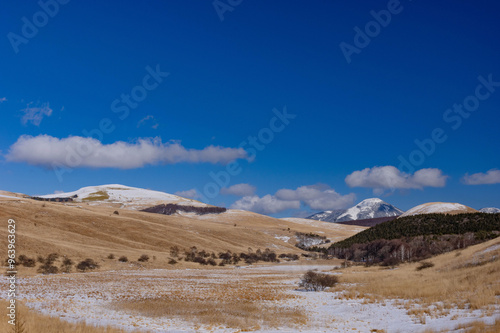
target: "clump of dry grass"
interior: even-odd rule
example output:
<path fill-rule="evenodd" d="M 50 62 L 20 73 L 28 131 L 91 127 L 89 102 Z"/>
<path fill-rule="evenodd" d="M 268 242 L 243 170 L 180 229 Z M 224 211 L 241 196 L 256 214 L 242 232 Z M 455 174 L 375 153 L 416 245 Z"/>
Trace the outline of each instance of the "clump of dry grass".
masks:
<path fill-rule="evenodd" d="M 16 324 L 17 322 L 17 327 L 10 324 L 5 320 L 0 320 L 0 332 L 12 333 L 10 332 L 20 333 L 45 332 L 83 333 L 130 333 L 130 331 L 125 331 L 108 327 L 96 327 L 82 323 L 75 324 L 63 321 L 57 318 L 39 314 L 29 309 L 18 302 L 17 303 L 18 310 Z M 5 308 L 9 302 L 1 300 L 0 303 L 0 307 Z"/>
<path fill-rule="evenodd" d="M 199 324 L 214 326 L 222 326 L 243 330 L 253 330 L 265 327 L 274 327 L 287 326 L 292 327 L 306 324 L 307 316 L 300 308 L 280 306 L 280 301 L 292 296 L 285 296 L 280 289 L 263 286 L 246 284 L 235 284 L 215 285 L 188 294 L 184 291 L 173 291 L 167 295 L 163 295 L 157 298 L 148 298 L 136 300 L 121 300 L 115 303 L 115 308 L 121 310 L 151 317 L 173 317 Z"/>

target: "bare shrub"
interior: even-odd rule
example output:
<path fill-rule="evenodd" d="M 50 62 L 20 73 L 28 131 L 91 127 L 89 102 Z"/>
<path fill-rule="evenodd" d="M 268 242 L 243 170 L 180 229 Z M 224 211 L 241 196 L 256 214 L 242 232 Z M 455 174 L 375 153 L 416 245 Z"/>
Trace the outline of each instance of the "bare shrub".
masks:
<path fill-rule="evenodd" d="M 113 213 L 113 214 L 118 215 L 119 215 L 119 212 L 115 210 Z"/>
<path fill-rule="evenodd" d="M 52 253 L 48 255 L 44 262 L 47 264 L 52 264 L 59 258 L 59 254 L 55 253 Z"/>
<path fill-rule="evenodd" d="M 126 256 L 122 256 L 117 259 L 121 262 L 128 262 L 128 258 Z"/>
<path fill-rule="evenodd" d="M 56 259 L 60 256 L 56 253 L 51 253 L 45 258 L 39 256 L 37 260 L 43 264 L 38 268 L 37 272 L 39 273 L 46 274 L 57 274 L 59 271 L 58 267 L 55 266 L 54 263 Z"/>
<path fill-rule="evenodd" d="M 74 263 L 71 259 L 67 258 L 65 258 L 61 266 L 61 271 L 66 272 L 64 273 L 68 273 L 70 272 L 72 267 L 74 264 Z"/>
<path fill-rule="evenodd" d="M 174 246 L 170 247 L 170 255 L 175 258 L 177 258 L 179 254 L 180 250 L 178 246 Z"/>
<path fill-rule="evenodd" d="M 145 262 L 149 261 L 150 257 L 148 255 L 144 254 L 140 256 L 138 260 L 140 262 Z"/>
<path fill-rule="evenodd" d="M 36 263 L 36 262 L 34 259 L 30 258 L 25 255 L 20 255 L 18 258 L 18 262 L 25 267 L 35 267 Z"/>
<path fill-rule="evenodd" d="M 178 262 L 174 259 L 170 259 L 168 262 L 168 264 L 174 265 Z"/>
<path fill-rule="evenodd" d="M 334 287 L 338 282 L 338 277 L 333 275 L 325 274 L 321 273 L 317 273 L 313 271 L 307 271 L 302 278 L 299 284 L 299 286 L 304 288 L 308 291 L 321 291 L 328 287 Z"/>
<path fill-rule="evenodd" d="M 59 271 L 57 267 L 51 264 L 45 263 L 39 267 L 37 271 L 38 273 L 45 274 L 57 274 Z"/>
<path fill-rule="evenodd" d="M 82 261 L 75 267 L 79 270 L 83 272 L 84 272 L 88 270 L 93 270 L 99 267 L 99 265 L 92 259 L 88 258 L 83 261 Z"/>
<path fill-rule="evenodd" d="M 111 253 L 111 255 L 110 253 L 107 257 L 107 259 L 115 259 L 115 255 Z"/>

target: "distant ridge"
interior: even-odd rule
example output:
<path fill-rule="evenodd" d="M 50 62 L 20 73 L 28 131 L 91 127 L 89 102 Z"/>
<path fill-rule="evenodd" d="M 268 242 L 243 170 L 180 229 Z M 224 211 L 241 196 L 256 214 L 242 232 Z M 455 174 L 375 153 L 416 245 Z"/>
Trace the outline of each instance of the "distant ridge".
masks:
<path fill-rule="evenodd" d="M 362 201 L 356 205 L 348 209 L 327 211 L 317 213 L 308 217 L 310 219 L 329 222 L 342 222 L 360 220 L 364 220 L 385 217 L 396 217 L 404 213 L 403 211 L 390 204 L 389 204 L 378 198 L 370 198 Z"/>
<path fill-rule="evenodd" d="M 472 208 L 458 203 L 436 202 L 431 202 L 416 206 L 412 208 L 400 216 L 401 217 L 411 216 L 416 215 L 437 213 L 448 214 L 473 213 L 478 211 Z"/>

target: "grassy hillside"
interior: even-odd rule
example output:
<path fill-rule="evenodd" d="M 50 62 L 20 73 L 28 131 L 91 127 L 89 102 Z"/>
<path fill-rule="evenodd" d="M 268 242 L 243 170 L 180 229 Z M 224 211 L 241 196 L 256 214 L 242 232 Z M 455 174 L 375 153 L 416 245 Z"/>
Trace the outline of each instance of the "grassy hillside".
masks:
<path fill-rule="evenodd" d="M 429 260 L 429 268 L 421 269 L 422 263 L 411 263 L 402 265 L 397 269 L 382 269 L 378 267 L 355 266 L 340 270 L 342 273 L 340 283 L 335 290 L 344 292 L 343 297 L 347 299 L 363 299 L 369 302 L 384 302 L 388 299 L 394 299 L 402 302 L 406 310 L 425 324 L 425 319 L 445 313 L 456 307 L 470 310 L 483 309 L 490 313 L 499 313 L 493 306 L 500 304 L 500 285 L 499 281 L 500 271 L 500 237 L 486 242 L 437 256 Z M 478 323 L 474 325 L 465 325 L 460 328 L 471 327 L 471 332 L 499 332 L 500 324 L 500 316 L 494 327 L 486 327 Z M 480 330 L 472 330 L 479 326 Z"/>
<path fill-rule="evenodd" d="M 13 218 L 16 222 L 16 256 L 25 255 L 31 258 L 36 258 L 40 255 L 45 256 L 54 252 L 60 255 L 59 263 L 66 256 L 77 262 L 89 258 L 96 260 L 102 269 L 159 268 L 169 267 L 170 247 L 177 246 L 181 251 L 195 247 L 200 251 L 217 252 L 229 250 L 233 252 L 247 252 L 250 247 L 254 250 L 270 248 L 277 253 L 299 253 L 303 252 L 294 246 L 296 242 L 295 232 L 312 232 L 324 235 L 333 241 L 348 237 L 359 231 L 359 227 L 344 226 L 340 227 L 327 223 L 313 226 L 269 217 L 244 211 L 229 211 L 219 214 L 197 215 L 193 213 L 168 215 L 154 214 L 139 211 L 100 206 L 98 202 L 82 203 L 61 203 L 43 202 L 27 199 L 12 199 L 0 198 L 0 247 L 7 249 L 7 220 Z M 191 267 L 200 265 L 181 261 L 175 267 Z M 152 259 L 146 262 L 139 262 L 138 258 L 145 253 Z M 117 260 L 120 256 L 127 256 L 129 263 L 122 263 Z M 117 259 L 111 260 L 106 259 L 111 252 Z"/>

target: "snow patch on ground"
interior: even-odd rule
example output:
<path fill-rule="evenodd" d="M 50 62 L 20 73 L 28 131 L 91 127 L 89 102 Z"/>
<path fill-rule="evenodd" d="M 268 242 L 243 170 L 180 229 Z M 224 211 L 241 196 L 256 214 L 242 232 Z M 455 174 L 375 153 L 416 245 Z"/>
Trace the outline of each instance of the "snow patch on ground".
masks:
<path fill-rule="evenodd" d="M 21 294 L 18 299 L 25 301 L 27 306 L 40 312 L 73 322 L 83 321 L 96 325 L 109 325 L 124 329 L 152 330 L 156 332 L 234 332 L 234 329 L 208 327 L 176 318 L 151 318 L 114 309 L 111 304 L 120 300 L 145 298 L 168 294 L 175 290 L 184 290 L 188 293 L 195 289 L 198 295 L 210 284 L 223 285 L 229 281 L 244 281 L 251 278 L 263 281 L 271 277 L 273 282 L 280 286 L 288 286 L 284 292 L 295 297 L 276 302 L 282 307 L 302 307 L 306 312 L 309 319 L 307 324 L 298 328 L 285 327 L 260 329 L 254 332 L 343 332 L 356 330 L 366 332 L 376 329 L 391 332 L 422 332 L 427 329 L 449 330 L 461 324 L 480 319 L 490 323 L 495 322 L 493 317 L 483 317 L 484 312 L 453 309 L 447 315 L 434 318 L 427 316 L 424 325 L 421 320 L 409 315 L 402 305 L 403 301 L 387 300 L 381 303 L 370 303 L 362 299 L 342 299 L 342 292 L 306 292 L 297 289 L 300 277 L 308 270 L 331 271 L 331 266 L 299 264 L 262 265 L 210 270 L 197 269 L 171 270 L 113 271 L 80 274 L 76 273 L 18 278 Z M 7 299 L 7 283 L 5 279 L 0 282 L 1 293 L 0 298 Z"/>

